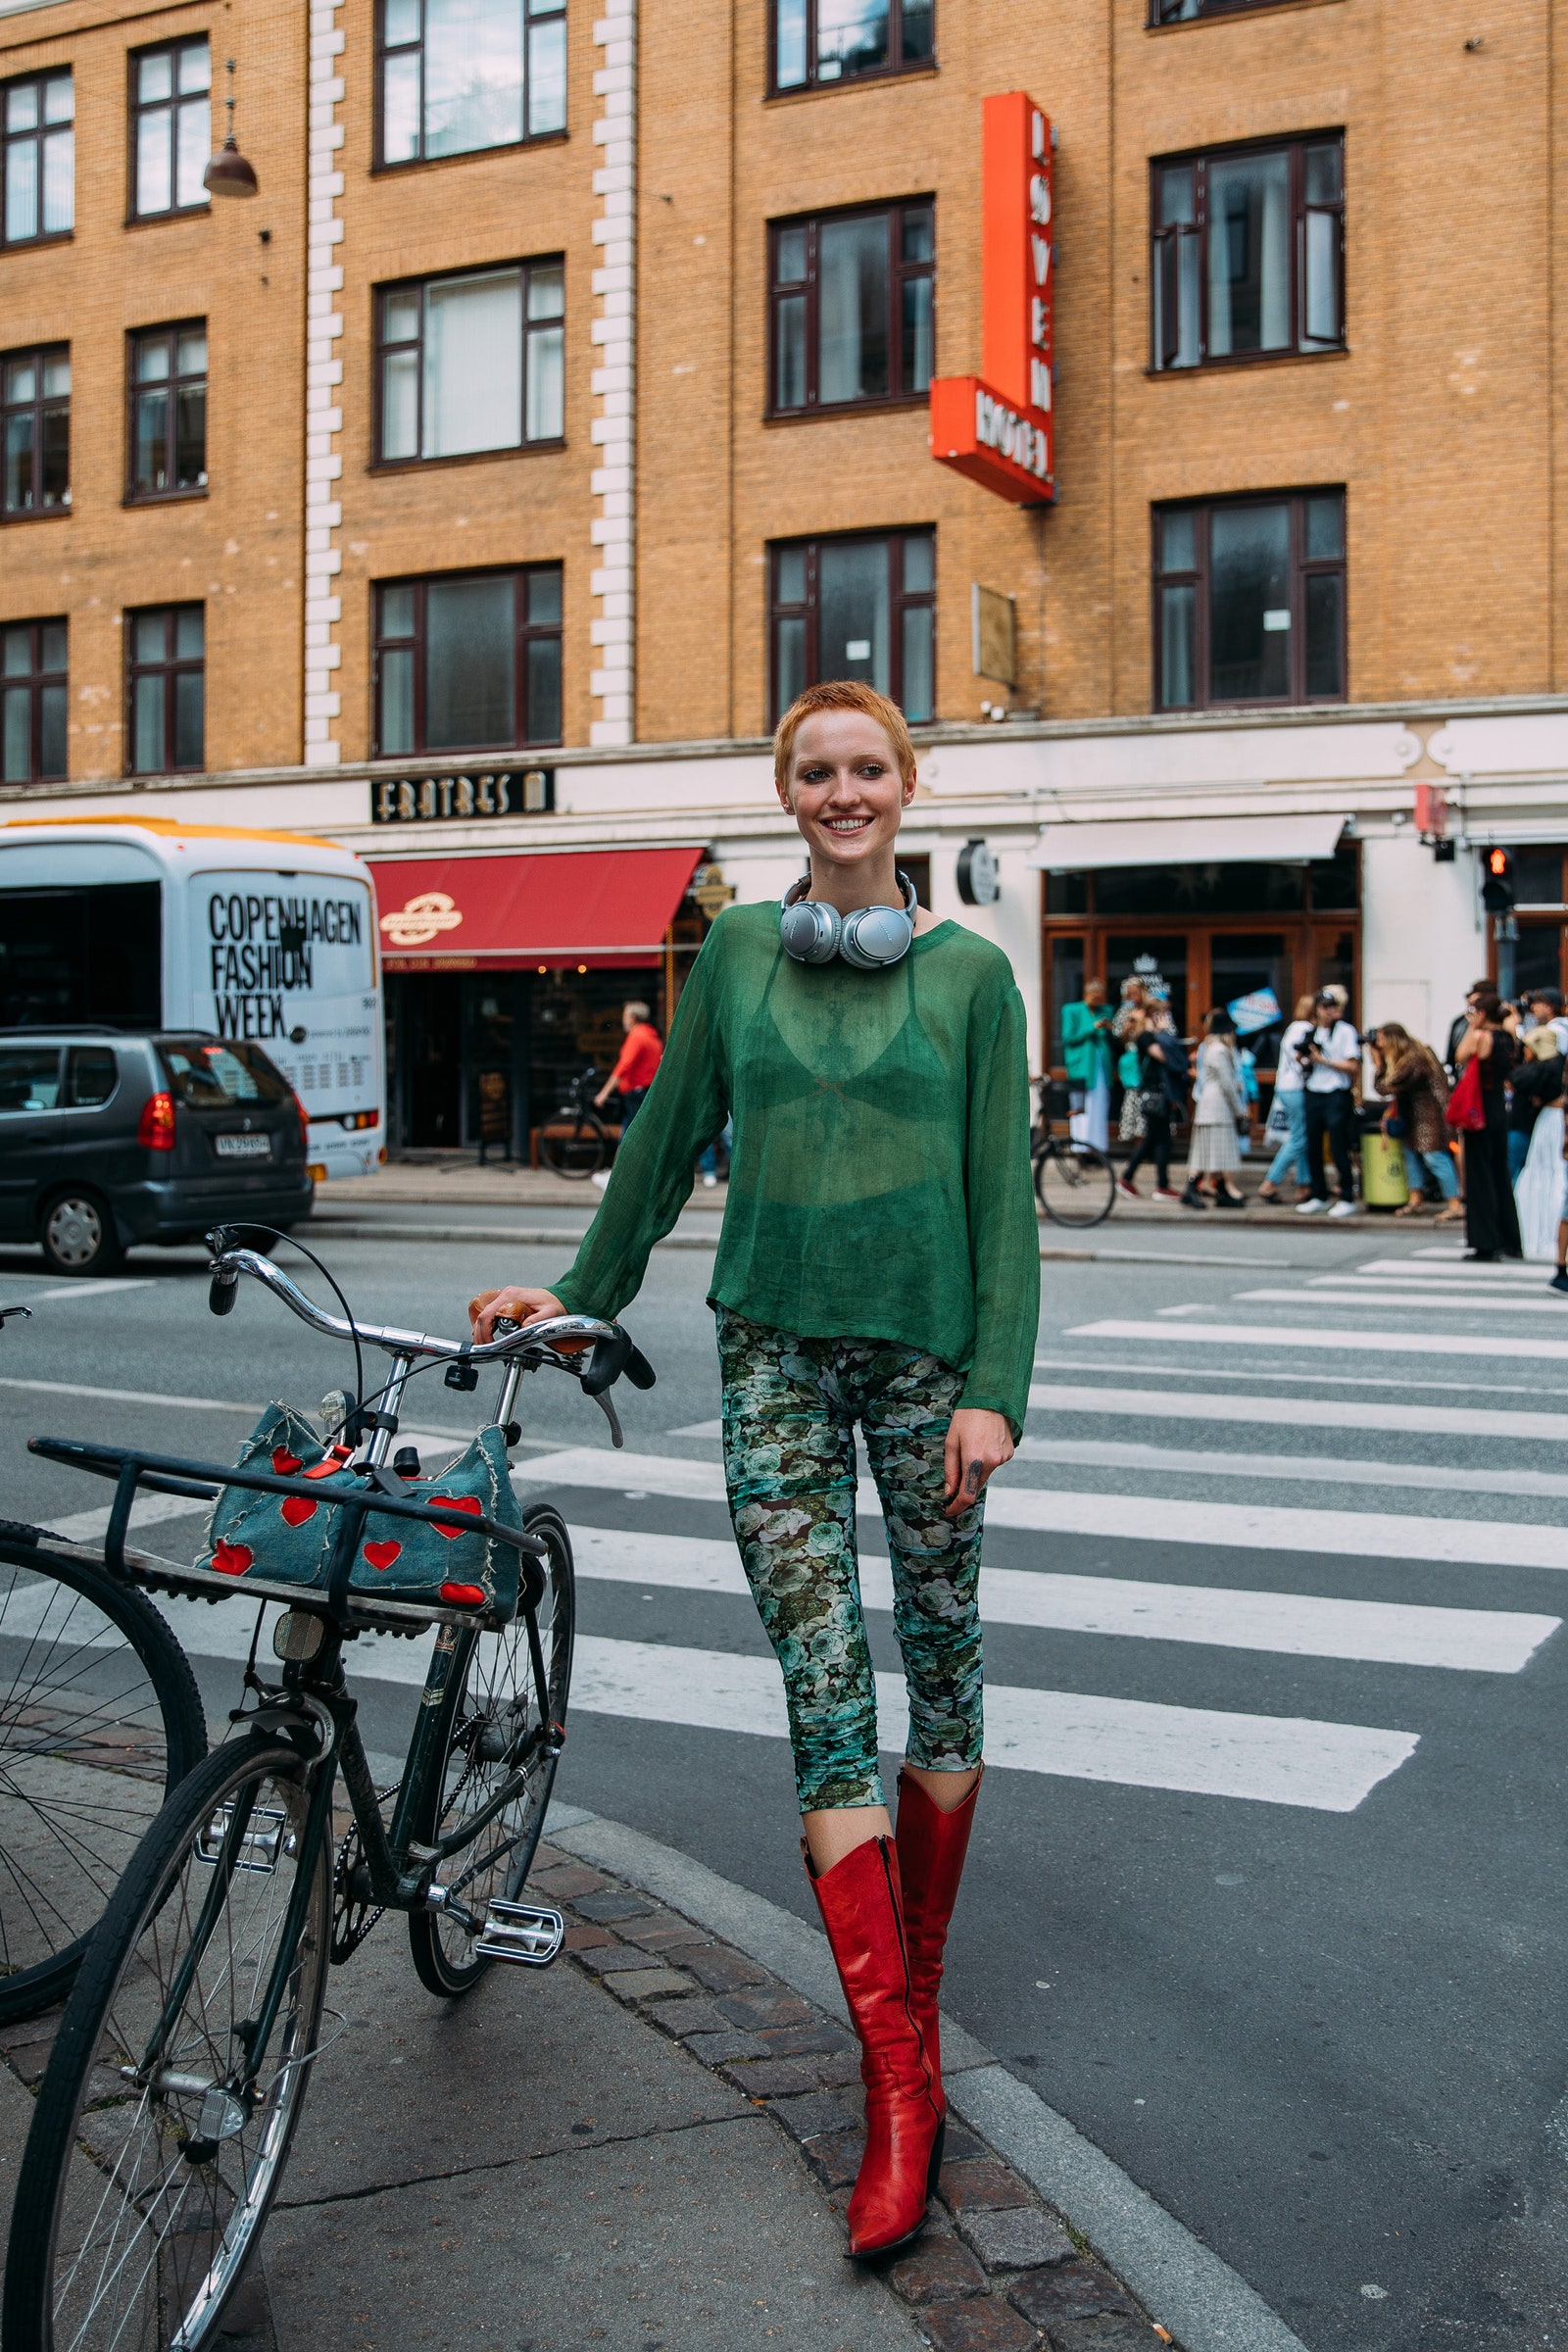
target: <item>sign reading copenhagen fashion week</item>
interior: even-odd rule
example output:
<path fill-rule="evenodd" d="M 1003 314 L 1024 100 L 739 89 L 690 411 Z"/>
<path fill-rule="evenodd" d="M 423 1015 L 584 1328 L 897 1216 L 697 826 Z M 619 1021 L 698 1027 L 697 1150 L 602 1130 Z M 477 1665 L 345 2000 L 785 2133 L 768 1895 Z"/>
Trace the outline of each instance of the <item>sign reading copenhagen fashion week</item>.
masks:
<path fill-rule="evenodd" d="M 522 771 L 416 778 L 374 778 L 369 783 L 371 822 L 376 825 L 541 814 L 554 809 L 555 770 L 547 768 L 530 768 Z"/>
<path fill-rule="evenodd" d="M 1052 237 L 1054 208 L 1053 134 L 1048 117 L 1024 92 L 1011 92 L 983 100 L 982 154 L 982 375 L 933 379 L 930 389 L 931 455 L 1012 504 L 1040 504 L 1054 502 L 1053 302 L 1055 250 Z"/>

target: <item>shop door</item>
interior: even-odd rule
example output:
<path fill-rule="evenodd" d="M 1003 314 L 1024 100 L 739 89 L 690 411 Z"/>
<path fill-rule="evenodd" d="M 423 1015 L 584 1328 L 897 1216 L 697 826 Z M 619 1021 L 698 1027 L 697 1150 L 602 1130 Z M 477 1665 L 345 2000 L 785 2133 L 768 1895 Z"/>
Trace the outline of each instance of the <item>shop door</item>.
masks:
<path fill-rule="evenodd" d="M 1245 1010 L 1235 1013 L 1239 1045 L 1251 1052 L 1259 1075 L 1271 1076 L 1277 1066 L 1280 1038 L 1294 1011 L 1294 960 L 1291 941 L 1284 933 L 1219 932 L 1210 933 L 1208 987 L 1210 1005 L 1231 1008 L 1241 1000 L 1270 991 L 1280 1007 L 1279 1018 L 1255 1028 Z"/>
<path fill-rule="evenodd" d="M 464 1073 L 466 1112 L 464 1143 L 478 1147 L 481 1158 L 522 1156 L 526 1150 L 526 999 L 519 1006 L 518 996 L 528 988 L 526 975 L 505 973 L 470 975 L 464 983 L 466 1048 Z"/>
<path fill-rule="evenodd" d="M 1180 1034 L 1191 1034 L 1195 1021 L 1189 1002 L 1190 955 L 1187 934 L 1160 935 L 1142 931 L 1107 933 L 1105 940 L 1105 979 L 1107 999 L 1113 1006 L 1119 1002 L 1122 981 L 1133 976 L 1147 982 L 1162 982 L 1168 994 L 1172 1015 Z"/>
<path fill-rule="evenodd" d="M 404 1123 L 403 1145 L 413 1149 L 457 1149 L 462 1140 L 462 978 L 456 975 L 424 974 L 402 978 L 402 1097 Z"/>

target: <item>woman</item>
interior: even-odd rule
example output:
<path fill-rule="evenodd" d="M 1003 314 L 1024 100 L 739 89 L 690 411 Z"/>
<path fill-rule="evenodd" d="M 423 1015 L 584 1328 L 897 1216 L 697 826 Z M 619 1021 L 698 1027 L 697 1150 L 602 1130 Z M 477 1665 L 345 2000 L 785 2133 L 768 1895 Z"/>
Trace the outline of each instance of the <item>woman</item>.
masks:
<path fill-rule="evenodd" d="M 1183 1205 L 1200 1209 L 1202 1191 L 1211 1188 L 1215 1206 L 1244 1207 L 1246 1196 L 1228 1180 L 1241 1166 L 1237 1125 L 1246 1114 L 1246 1100 L 1234 1046 L 1235 1026 L 1224 1007 L 1215 1007 L 1204 1017 L 1204 1034 L 1197 1056 L 1194 1120 L 1189 1145 L 1188 1183 L 1181 1197 Z"/>
<path fill-rule="evenodd" d="M 1092 979 L 1085 984 L 1082 1003 L 1069 1003 L 1062 1007 L 1063 1056 L 1071 1095 L 1082 1095 L 1082 1107 L 1071 1111 L 1069 1129 L 1071 1139 L 1103 1153 L 1108 1150 L 1109 1088 L 1113 1054 L 1111 1036 L 1113 1016 L 1105 1006 L 1103 983 Z"/>
<path fill-rule="evenodd" d="M 1124 1197 L 1141 1199 L 1133 1180 L 1147 1152 L 1152 1154 L 1155 1170 L 1154 1200 L 1174 1204 L 1181 1197 L 1170 1187 L 1171 1126 L 1184 1098 L 1187 1069 L 1186 1053 L 1177 1037 L 1167 1002 L 1152 996 L 1130 1043 L 1138 1060 L 1138 1080 L 1135 1098 L 1139 1103 L 1144 1128 L 1116 1183 Z"/>
<path fill-rule="evenodd" d="M 1282 1200 L 1278 1187 L 1294 1166 L 1297 1184 L 1303 1189 L 1309 1185 L 1305 1120 L 1305 1066 L 1298 1051 L 1312 1033 L 1314 999 L 1309 992 L 1298 997 L 1294 1017 L 1281 1036 L 1272 1101 L 1283 1110 L 1288 1121 L 1287 1132 L 1258 1191 L 1259 1200 L 1278 1203 Z"/>
<path fill-rule="evenodd" d="M 1557 1255 L 1557 1233 L 1563 1194 L 1564 1111 L 1561 1107 L 1565 1062 L 1554 1027 L 1540 1027 L 1528 1033 L 1523 1041 L 1530 1058 L 1514 1075 L 1515 1094 L 1528 1080 L 1537 1107 L 1525 1165 L 1515 1185 L 1515 1204 L 1525 1257 L 1533 1261 L 1553 1262 Z"/>
<path fill-rule="evenodd" d="M 1145 983 L 1134 975 L 1122 980 L 1120 991 L 1121 1002 L 1111 1023 L 1112 1036 L 1121 1049 L 1115 1071 L 1122 1091 L 1118 1119 L 1119 1140 L 1124 1144 L 1138 1145 L 1147 1134 L 1141 1089 L 1141 1064 L 1134 1041 L 1143 1025 L 1149 999 Z"/>
<path fill-rule="evenodd" d="M 980 1629 L 976 1603 L 984 1486 L 1022 1433 L 1038 1319 L 1039 1245 L 1029 1162 L 1030 1110 L 1023 1007 L 1005 957 L 987 942 L 917 907 L 894 865 L 899 821 L 915 789 L 915 758 L 902 713 L 867 685 L 840 680 L 807 690 L 775 734 L 775 786 L 809 850 L 809 902 L 732 906 L 712 925 L 681 997 L 661 1069 L 571 1270 L 550 1291 L 510 1287 L 473 1302 L 474 1330 L 574 1310 L 614 1317 L 638 1292 L 653 1243 L 670 1229 L 690 1193 L 693 1156 L 730 1112 L 735 1130 L 727 1204 L 710 1298 L 717 1313 L 727 1494 L 745 1570 L 784 1674 L 808 1869 L 861 2047 L 867 2145 L 848 2214 L 852 2254 L 883 2253 L 920 2229 L 941 2153 L 944 2111 L 937 2025 L 938 1983 L 982 1771 Z M 876 1698 L 859 1598 L 855 1534 L 857 1420 L 882 1502 L 911 1717 L 895 1838 L 878 1776 Z M 875 966 L 857 968 L 840 950 L 868 945 Z"/>
<path fill-rule="evenodd" d="M 1522 1255 L 1521 1239 L 1507 1164 L 1506 1085 L 1517 1059 L 1518 1046 L 1505 1024 L 1504 1007 L 1495 993 L 1484 992 L 1473 1001 L 1465 1032 L 1455 1048 L 1455 1065 L 1461 1073 L 1474 1060 L 1478 1066 L 1485 1125 L 1464 1132 L 1464 1152 L 1467 1257 L 1482 1262 Z"/>
<path fill-rule="evenodd" d="M 1436 1180 L 1446 1205 L 1437 1222 L 1454 1222 L 1462 1213 L 1457 1204 L 1458 1180 L 1444 1119 L 1449 1092 L 1445 1070 L 1430 1047 L 1412 1039 L 1401 1023 L 1388 1022 L 1375 1031 L 1373 1045 L 1375 1087 L 1388 1103 L 1381 1122 L 1383 1134 L 1400 1141 L 1410 1198 L 1396 1213 L 1402 1217 L 1420 1216 L 1425 1210 L 1425 1184 L 1429 1173 Z"/>
<path fill-rule="evenodd" d="M 1533 1027 L 1520 1038 L 1521 1054 L 1510 1079 L 1507 1117 L 1508 1171 L 1516 1192 L 1530 1152 L 1532 1135 L 1543 1106 L 1558 1098 L 1562 1090 L 1563 1056 L 1554 1032 L 1550 1027 Z"/>

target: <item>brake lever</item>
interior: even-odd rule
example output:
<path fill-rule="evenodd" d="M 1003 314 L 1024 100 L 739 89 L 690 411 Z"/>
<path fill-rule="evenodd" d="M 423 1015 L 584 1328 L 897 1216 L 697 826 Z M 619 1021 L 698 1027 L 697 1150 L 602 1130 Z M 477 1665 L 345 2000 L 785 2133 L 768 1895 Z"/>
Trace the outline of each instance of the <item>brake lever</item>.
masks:
<path fill-rule="evenodd" d="M 606 1416 L 610 1426 L 612 1446 L 618 1449 L 624 1446 L 623 1433 L 610 1392 L 586 1392 L 594 1395 L 594 1400 Z"/>
<path fill-rule="evenodd" d="M 18 1317 L 27 1319 L 31 1318 L 32 1310 L 25 1305 L 0 1306 L 0 1331 L 3 1329 L 8 1320 Z"/>

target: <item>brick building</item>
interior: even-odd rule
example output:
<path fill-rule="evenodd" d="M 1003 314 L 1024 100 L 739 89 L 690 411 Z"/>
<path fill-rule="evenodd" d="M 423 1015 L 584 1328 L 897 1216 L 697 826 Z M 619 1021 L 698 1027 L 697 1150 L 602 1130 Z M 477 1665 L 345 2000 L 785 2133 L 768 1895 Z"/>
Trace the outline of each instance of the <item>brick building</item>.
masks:
<path fill-rule="evenodd" d="M 433 889 L 463 921 L 387 927 L 398 1136 L 418 1144 L 515 1135 L 560 1067 L 609 1043 L 628 968 L 663 993 L 703 928 L 685 884 L 699 862 L 747 900 L 776 894 L 799 869 L 798 843 L 771 799 L 765 732 L 803 678 L 866 674 L 901 697 L 921 742 L 921 785 L 905 839 L 921 891 L 1008 949 L 1048 1060 L 1059 1006 L 1085 975 L 1160 969 L 1192 1026 L 1210 1003 L 1342 978 L 1359 1010 L 1439 1038 L 1476 970 L 1563 984 L 1568 804 L 1561 415 L 1563 135 L 1553 121 L 1558 16 L 1548 0 L 1495 0 L 1480 27 L 1384 0 L 604 0 L 605 16 L 553 0 L 192 0 L 175 8 L 0 4 L 6 210 L 0 225 L 6 809 L 121 810 L 315 829 L 372 857 L 389 916 Z M 1023 90 L 1051 120 L 1050 318 L 1050 481 L 1029 503 L 932 459 L 929 382 L 986 374 L 984 100 Z M 199 181 L 229 56 L 257 200 L 209 203 Z M 1495 940 L 1479 905 L 1478 855 L 1494 843 L 1516 854 L 1519 940 Z M 963 904 L 959 858 L 977 839 L 995 855 L 998 896 Z"/>

